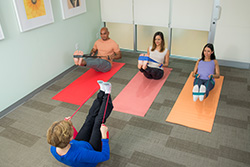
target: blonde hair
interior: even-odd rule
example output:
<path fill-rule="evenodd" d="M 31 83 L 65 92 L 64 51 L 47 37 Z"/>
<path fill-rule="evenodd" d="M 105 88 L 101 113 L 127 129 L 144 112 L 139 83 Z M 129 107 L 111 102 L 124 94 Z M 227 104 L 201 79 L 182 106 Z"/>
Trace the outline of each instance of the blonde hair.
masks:
<path fill-rule="evenodd" d="M 69 143 L 73 135 L 73 131 L 74 132 L 72 127 L 72 123 L 69 121 L 61 120 L 63 121 L 57 121 L 52 124 L 47 131 L 47 141 L 50 145 L 61 148 L 65 148 Z"/>

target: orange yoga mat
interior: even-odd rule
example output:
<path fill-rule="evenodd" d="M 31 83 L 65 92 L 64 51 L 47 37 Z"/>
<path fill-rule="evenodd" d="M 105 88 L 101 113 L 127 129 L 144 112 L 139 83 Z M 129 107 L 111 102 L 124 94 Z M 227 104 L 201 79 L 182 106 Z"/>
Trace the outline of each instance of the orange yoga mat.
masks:
<path fill-rule="evenodd" d="M 65 88 L 52 98 L 52 99 L 77 105 L 81 105 L 87 101 L 99 88 L 99 86 L 97 82 L 97 80 L 102 80 L 106 82 L 118 71 L 120 70 L 120 68 L 126 63 L 121 63 L 113 62 L 113 64 L 112 69 L 108 72 L 103 73 L 101 72 L 96 72 L 95 70 L 91 69 L 90 69 L 77 79 Z"/>
<path fill-rule="evenodd" d="M 164 68 L 164 76 L 160 80 L 156 80 L 148 79 L 140 72 L 137 73 L 133 78 L 127 85 L 113 101 L 114 109 L 112 110 L 121 112 L 135 115 L 143 117 L 146 113 L 150 107 L 158 93 L 159 92 L 170 73 L 172 69 L 168 68 Z"/>
<path fill-rule="evenodd" d="M 208 97 L 206 98 L 201 102 L 200 103 L 199 99 L 195 102 L 194 103 L 192 93 L 194 77 L 192 77 L 192 72 L 189 77 L 171 111 L 166 120 L 168 122 L 174 123 L 186 126 L 192 128 L 205 131 L 207 132 L 211 132 L 212 130 L 214 120 L 218 104 L 224 77 L 222 76 L 221 75 L 219 79 L 215 79 L 215 86 L 210 92 Z"/>

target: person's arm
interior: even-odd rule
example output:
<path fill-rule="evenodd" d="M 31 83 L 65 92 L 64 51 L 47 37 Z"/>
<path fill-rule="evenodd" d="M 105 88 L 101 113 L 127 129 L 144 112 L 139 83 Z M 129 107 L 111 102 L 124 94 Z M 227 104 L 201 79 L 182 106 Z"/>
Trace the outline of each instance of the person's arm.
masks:
<path fill-rule="evenodd" d="M 98 50 L 97 45 L 97 41 L 96 41 L 90 53 L 91 56 L 94 56 Z"/>
<path fill-rule="evenodd" d="M 103 124 L 102 124 L 100 128 L 101 133 L 102 137 L 102 139 L 106 139 L 109 137 L 107 135 L 108 131 L 108 127 Z"/>
<path fill-rule="evenodd" d="M 108 129 L 109 128 L 104 125 L 102 125 L 100 129 L 102 137 L 102 150 L 101 152 L 92 150 L 81 150 L 84 152 L 79 155 L 81 156 L 78 156 L 80 162 L 97 163 L 105 161 L 109 159 L 110 157 L 109 141 L 110 140 L 106 138 L 108 137 L 107 135 Z"/>
<path fill-rule="evenodd" d="M 114 52 L 113 56 L 112 54 L 112 59 L 121 59 L 122 58 L 121 51 L 117 51 L 119 52 Z"/>
<path fill-rule="evenodd" d="M 150 47 L 148 47 L 147 52 L 148 55 L 150 55 L 150 50 L 149 52 Z"/>
<path fill-rule="evenodd" d="M 92 49 L 90 53 L 91 56 L 94 56 L 97 51 L 97 49 L 93 48 Z"/>
<path fill-rule="evenodd" d="M 193 71 L 192 76 L 195 77 L 196 73 L 197 75 L 198 69 L 198 65 L 200 60 L 199 59 L 196 63 L 196 64 Z M 199 73 L 198 76 L 199 78 Z"/>
<path fill-rule="evenodd" d="M 110 55 L 112 60 L 115 59 L 121 59 L 122 57 L 120 49 L 118 44 L 114 42 L 113 45 L 113 52 L 115 52 L 111 55 Z"/>
<path fill-rule="evenodd" d="M 78 133 L 74 126 L 73 125 L 72 120 L 71 122 L 71 117 L 69 116 L 67 117 L 65 117 L 64 120 L 69 121 L 72 126 L 74 132 L 73 133 L 73 139 L 75 139 L 75 137 L 76 137 Z"/>
<path fill-rule="evenodd" d="M 102 139 L 102 151 L 100 152 L 101 151 L 90 150 L 88 149 L 83 146 L 79 145 L 78 149 L 76 150 L 74 154 L 72 153 L 71 155 L 74 157 L 74 161 L 77 162 L 94 163 L 99 163 L 105 161 L 107 161 L 110 157 L 109 139 Z"/>
<path fill-rule="evenodd" d="M 217 60 L 214 60 L 215 66 L 215 74 L 213 74 L 213 78 L 220 78 L 220 72 L 219 65 Z M 210 77 L 212 75 L 209 75 L 209 79 Z"/>
<path fill-rule="evenodd" d="M 69 116 L 67 117 L 65 117 L 64 120 L 69 121 L 72 125 L 71 118 L 70 116 Z"/>
<path fill-rule="evenodd" d="M 163 65 L 163 67 L 168 67 L 169 63 L 169 50 L 168 50 L 165 56 L 165 61 Z"/>

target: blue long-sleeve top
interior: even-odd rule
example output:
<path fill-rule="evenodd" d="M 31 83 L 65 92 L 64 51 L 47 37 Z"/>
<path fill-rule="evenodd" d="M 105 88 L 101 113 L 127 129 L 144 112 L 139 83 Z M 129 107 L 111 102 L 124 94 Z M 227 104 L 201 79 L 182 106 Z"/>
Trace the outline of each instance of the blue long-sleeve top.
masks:
<path fill-rule="evenodd" d="M 100 162 L 102 162 L 108 160 L 110 155 L 109 143 L 109 139 L 102 139 L 102 150 L 101 152 L 97 151 L 95 151 L 91 145 L 87 142 L 85 141 L 81 141 L 73 140 L 70 142 L 71 146 L 67 153 L 66 154 L 62 156 L 58 155 L 56 151 L 56 147 L 53 146 L 52 145 L 50 150 L 52 154 L 58 161 L 63 163 L 69 166 L 78 167 L 94 167 Z"/>

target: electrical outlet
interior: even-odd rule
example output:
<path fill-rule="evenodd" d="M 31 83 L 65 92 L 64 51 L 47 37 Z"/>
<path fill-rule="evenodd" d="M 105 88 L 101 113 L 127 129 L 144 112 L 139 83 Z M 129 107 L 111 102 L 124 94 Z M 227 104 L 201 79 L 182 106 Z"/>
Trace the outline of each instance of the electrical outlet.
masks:
<path fill-rule="evenodd" d="M 75 49 L 78 50 L 79 48 L 79 44 L 77 42 L 75 45 Z"/>

